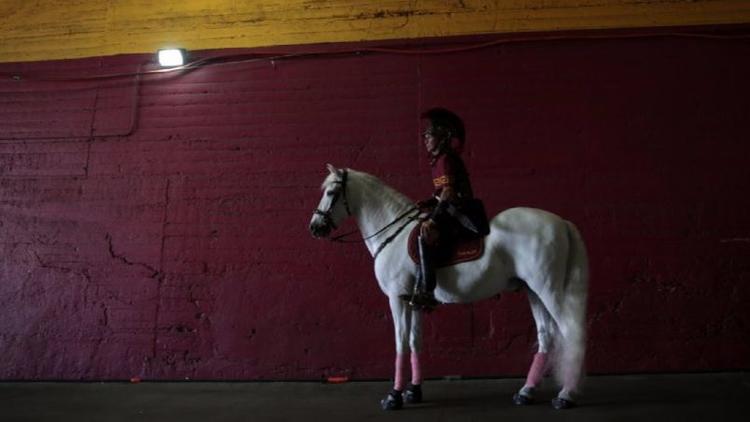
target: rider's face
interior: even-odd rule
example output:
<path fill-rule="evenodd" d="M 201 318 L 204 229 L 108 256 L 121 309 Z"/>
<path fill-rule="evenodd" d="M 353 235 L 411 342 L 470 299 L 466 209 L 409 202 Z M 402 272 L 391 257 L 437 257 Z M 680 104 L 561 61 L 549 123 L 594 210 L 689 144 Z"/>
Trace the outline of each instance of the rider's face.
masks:
<path fill-rule="evenodd" d="M 433 132 L 430 126 L 423 133 L 423 138 L 425 146 L 428 152 L 433 153 L 437 146 L 437 142 Z"/>
<path fill-rule="evenodd" d="M 425 146 L 428 152 L 432 155 L 436 155 L 440 152 L 439 147 L 442 140 L 444 140 L 447 135 L 446 132 L 442 127 L 436 126 L 429 124 L 423 133 L 423 138 Z"/>

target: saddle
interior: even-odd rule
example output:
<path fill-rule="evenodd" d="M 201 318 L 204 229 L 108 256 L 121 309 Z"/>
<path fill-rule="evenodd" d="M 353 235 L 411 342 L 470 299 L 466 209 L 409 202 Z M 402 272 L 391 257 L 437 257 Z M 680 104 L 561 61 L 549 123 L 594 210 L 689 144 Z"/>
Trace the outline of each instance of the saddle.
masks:
<path fill-rule="evenodd" d="M 444 267 L 453 265 L 478 259 L 483 255 L 484 249 L 484 236 L 465 239 L 459 239 L 448 245 L 439 245 L 435 254 L 435 260 L 434 264 L 435 268 Z M 418 239 L 420 226 L 419 224 L 409 233 L 408 246 L 408 253 L 415 264 L 420 264 L 419 255 Z"/>

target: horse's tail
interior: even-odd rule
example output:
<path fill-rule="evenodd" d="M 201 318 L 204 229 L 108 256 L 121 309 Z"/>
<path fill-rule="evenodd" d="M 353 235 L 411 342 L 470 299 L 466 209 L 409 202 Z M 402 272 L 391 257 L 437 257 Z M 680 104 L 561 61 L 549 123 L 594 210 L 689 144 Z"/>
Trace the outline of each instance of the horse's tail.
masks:
<path fill-rule="evenodd" d="M 585 354 L 586 336 L 586 317 L 588 282 L 588 260 L 585 245 L 579 232 L 574 224 L 567 222 L 567 229 L 569 242 L 568 249 L 567 267 L 563 293 L 559 303 L 561 312 L 556 342 L 554 362 L 554 372 L 563 389 L 576 391 L 583 375 Z"/>

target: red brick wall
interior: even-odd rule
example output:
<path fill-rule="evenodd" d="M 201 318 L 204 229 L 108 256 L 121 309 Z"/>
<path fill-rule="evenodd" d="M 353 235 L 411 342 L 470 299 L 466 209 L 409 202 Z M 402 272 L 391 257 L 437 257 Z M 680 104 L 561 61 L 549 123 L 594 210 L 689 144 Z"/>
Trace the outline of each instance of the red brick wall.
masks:
<path fill-rule="evenodd" d="M 91 81 L 40 81 L 44 76 L 75 77 L 133 70 L 149 57 L 134 56 L 0 66 L 0 350 L 2 379 L 121 379 L 136 375 L 149 379 L 313 379 L 344 372 L 356 378 L 390 377 L 393 352 L 390 313 L 373 277 L 371 262 L 362 245 L 343 245 L 313 240 L 306 230 L 327 162 L 371 172 L 417 200 L 431 191 L 427 166 L 418 136 L 419 111 L 438 104 L 454 109 L 466 119 L 468 138 L 466 158 L 476 190 L 491 212 L 518 205 L 545 208 L 577 223 L 587 241 L 591 263 L 589 370 L 593 372 L 683 371 L 749 368 L 750 218 L 748 213 L 750 76 L 750 45 L 747 41 L 664 37 L 530 42 L 431 56 L 384 54 L 320 57 L 206 67 L 178 76 L 144 76 L 136 98 L 133 77 Z M 525 296 L 509 294 L 474 305 L 447 306 L 426 318 L 426 375 L 500 376 L 522 374 L 530 361 L 535 336 Z"/>

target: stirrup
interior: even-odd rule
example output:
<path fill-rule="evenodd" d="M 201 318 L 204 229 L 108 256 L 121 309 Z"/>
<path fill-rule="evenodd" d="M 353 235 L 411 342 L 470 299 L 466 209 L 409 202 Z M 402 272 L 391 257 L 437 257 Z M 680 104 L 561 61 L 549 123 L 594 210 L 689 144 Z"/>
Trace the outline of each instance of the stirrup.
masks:
<path fill-rule="evenodd" d="M 433 293 L 424 291 L 418 291 L 413 294 L 409 295 L 402 295 L 401 298 L 407 302 L 407 304 L 415 310 L 429 312 L 433 311 L 437 306 L 441 304 L 440 302 L 436 300 Z"/>

